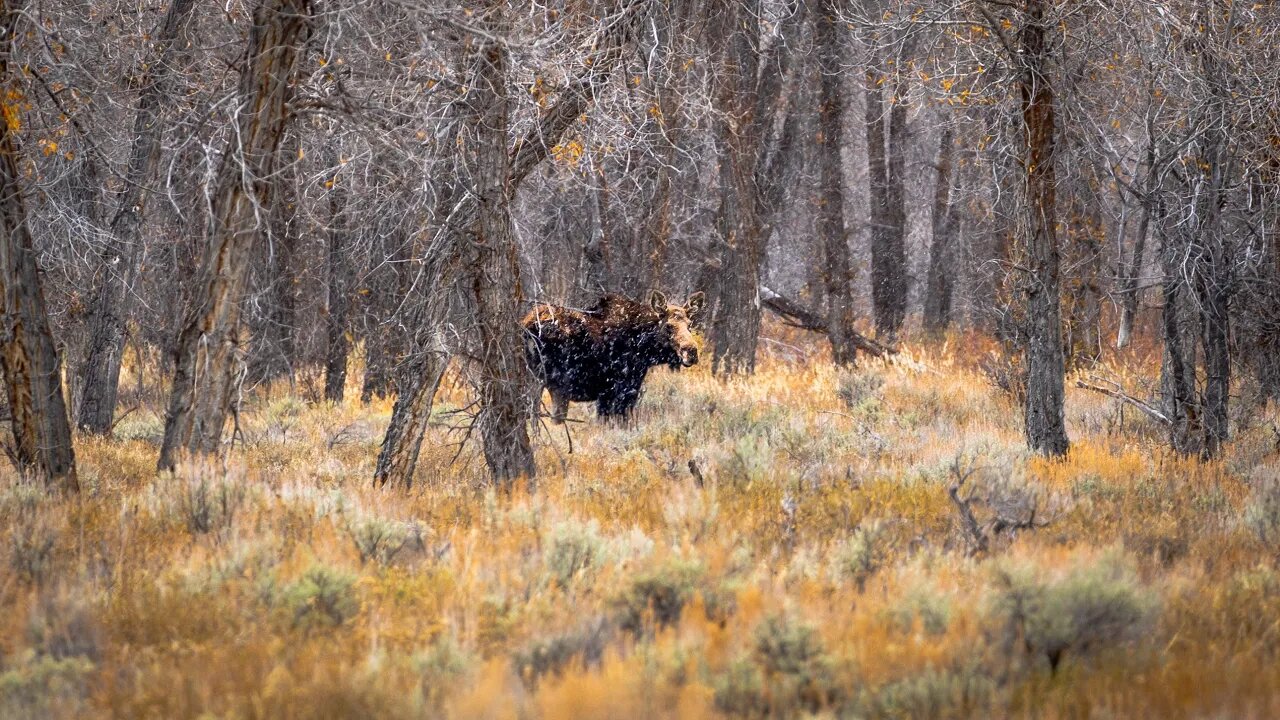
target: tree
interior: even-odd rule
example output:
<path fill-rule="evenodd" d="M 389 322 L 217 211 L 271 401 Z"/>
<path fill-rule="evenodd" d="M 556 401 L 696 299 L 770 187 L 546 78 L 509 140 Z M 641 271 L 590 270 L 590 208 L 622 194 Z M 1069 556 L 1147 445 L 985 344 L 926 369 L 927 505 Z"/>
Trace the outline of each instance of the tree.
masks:
<path fill-rule="evenodd" d="M 844 56 L 835 0 L 824 0 L 818 12 L 814 14 L 815 38 L 819 55 L 820 93 L 818 112 L 821 180 L 817 228 L 823 244 L 824 276 L 827 304 L 827 331 L 834 363 L 842 366 L 855 364 L 857 350 L 852 335 L 854 312 L 851 294 L 852 274 L 849 245 L 844 219 L 843 165 L 841 151 L 844 144 L 843 103 L 841 62 Z"/>
<path fill-rule="evenodd" d="M 116 408 L 120 369 L 127 331 L 126 324 L 130 311 L 130 294 L 141 257 L 142 214 L 149 197 L 148 188 L 152 182 L 158 162 L 165 98 L 170 89 L 169 75 L 173 64 L 172 49 L 190 19 L 196 0 L 173 0 L 156 32 L 152 56 L 145 63 L 133 124 L 133 138 L 123 183 L 116 199 L 116 211 L 110 225 L 110 244 L 99 263 L 98 280 L 88 321 L 88 343 L 79 369 L 80 395 L 76 423 L 81 430 L 93 434 L 105 434 L 111 430 Z"/>
<path fill-rule="evenodd" d="M 240 308 L 252 249 L 262 233 L 258 210 L 268 206 L 269 181 L 277 164 L 277 151 L 284 134 L 299 56 L 310 29 L 311 7 L 309 0 L 262 0 L 255 9 L 240 81 L 241 110 L 218 173 L 209 232 L 192 302 L 173 354 L 175 368 L 158 468 L 173 469 L 181 452 L 212 454 L 219 448 L 226 418 L 236 400 L 235 387 L 242 346 Z"/>
<path fill-rule="evenodd" d="M 932 219 L 932 235 L 925 287 L 925 295 L 923 313 L 923 326 L 926 331 L 935 335 L 946 331 L 952 319 L 952 297 L 954 285 L 954 260 L 956 256 L 954 245 L 956 239 L 958 220 L 958 204 L 952 200 L 953 162 L 955 140 L 953 127 L 945 125 L 939 143 L 939 151 L 936 163 L 937 174 Z"/>
<path fill-rule="evenodd" d="M 79 489 L 70 426 L 63 391 L 59 358 L 49 324 L 21 182 L 14 134 L 19 126 L 19 110 L 11 104 L 21 95 L 11 57 L 22 8 L 14 7 L 11 0 L 0 0 L 0 28 L 5 32 L 0 41 L 0 80 L 9 96 L 4 102 L 4 118 L 0 125 L 0 304 L 0 369 L 4 376 L 14 445 L 7 450 L 19 470 L 42 478 L 49 486 L 76 493 Z"/>

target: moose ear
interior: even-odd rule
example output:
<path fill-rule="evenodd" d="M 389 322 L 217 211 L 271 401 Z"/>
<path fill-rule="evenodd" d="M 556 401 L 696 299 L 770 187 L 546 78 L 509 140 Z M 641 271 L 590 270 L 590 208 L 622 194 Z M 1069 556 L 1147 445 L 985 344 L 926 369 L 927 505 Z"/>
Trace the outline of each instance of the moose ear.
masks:
<path fill-rule="evenodd" d="M 705 306 L 705 295 L 701 290 L 690 295 L 686 303 L 686 313 L 691 320 L 695 319 L 701 316 Z"/>
<path fill-rule="evenodd" d="M 665 296 L 661 291 L 653 290 L 649 297 L 649 303 L 654 310 L 660 312 L 665 312 L 668 306 L 667 300 Z"/>

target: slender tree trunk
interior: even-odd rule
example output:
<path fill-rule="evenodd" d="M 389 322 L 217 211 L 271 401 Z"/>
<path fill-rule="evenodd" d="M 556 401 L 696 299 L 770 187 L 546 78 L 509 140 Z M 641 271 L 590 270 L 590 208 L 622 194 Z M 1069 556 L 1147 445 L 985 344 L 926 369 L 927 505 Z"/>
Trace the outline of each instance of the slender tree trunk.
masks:
<path fill-rule="evenodd" d="M 844 103 L 841 65 L 844 55 L 836 3 L 832 0 L 825 0 L 815 16 L 815 39 L 819 55 L 820 75 L 818 122 L 818 146 L 821 179 L 817 226 L 824 248 L 824 283 L 827 305 L 827 331 L 834 362 L 841 366 L 854 365 L 857 349 L 852 334 L 854 315 L 851 293 L 852 275 L 849 246 L 844 219 L 844 189 L 841 150 L 844 144 Z"/>
<path fill-rule="evenodd" d="M 119 375 L 126 337 L 126 322 L 130 312 L 129 290 L 133 285 L 141 253 L 141 236 L 142 213 L 147 201 L 147 187 L 152 180 L 158 162 L 160 141 L 163 129 L 160 122 L 172 63 L 171 50 L 190 18 L 196 0 L 173 0 L 156 34 L 153 54 L 146 64 L 134 119 L 133 140 L 123 186 L 117 198 L 116 214 L 111 224 L 111 243 L 101 259 L 98 281 L 87 324 L 88 340 L 82 363 L 76 373 L 81 389 L 76 422 L 82 431 L 92 434 L 107 434 L 111 429 L 117 402 Z"/>
<path fill-rule="evenodd" d="M 523 333 L 520 323 L 520 304 L 523 300 L 519 274 L 518 252 L 509 213 L 510 198 L 509 161 L 506 149 L 509 107 L 506 91 L 507 60 L 505 47 L 496 42 L 478 53 L 479 67 L 469 94 L 477 121 L 474 166 L 479 207 L 478 217 L 468 250 L 471 288 L 473 292 L 479 332 L 479 414 L 476 421 L 492 481 L 507 490 L 518 479 L 535 477 L 536 470 L 528 426 L 533 417 L 532 375 L 525 359 Z"/>
<path fill-rule="evenodd" d="M 1027 5 L 1027 18 L 1019 36 L 1024 66 L 1021 84 L 1023 128 L 1026 140 L 1024 166 L 1026 189 L 1024 215 L 1019 222 L 1021 248 L 1025 256 L 1027 275 L 1023 289 L 1025 295 L 1024 348 L 1027 383 L 1025 414 L 1026 435 L 1031 448 L 1050 456 L 1063 456 L 1069 448 L 1063 413 L 1065 364 L 1061 322 L 1058 237 L 1056 233 L 1055 98 L 1046 74 L 1049 53 L 1044 16 L 1047 0 L 1030 0 Z"/>
<path fill-rule="evenodd" d="M 951 199 L 951 190 L 954 148 L 954 134 L 951 126 L 945 126 L 942 133 L 937 163 L 937 176 L 932 221 L 932 237 L 927 275 L 923 314 L 923 326 L 926 332 L 935 335 L 945 332 L 951 321 L 952 295 L 956 273 L 954 247 L 957 224 L 957 209 Z"/>
<path fill-rule="evenodd" d="M 869 190 L 871 214 L 873 315 L 877 334 L 892 343 L 904 322 L 906 303 L 905 216 L 903 183 L 904 165 L 903 151 L 906 139 L 906 106 L 900 98 L 896 98 L 886 117 L 883 96 L 884 78 L 869 69 L 866 79 L 865 119 L 868 148 Z M 889 126 L 888 144 L 885 130 L 886 118 Z"/>
<path fill-rule="evenodd" d="M 177 340 L 174 356 L 175 369 L 164 437 L 158 465 L 161 470 L 174 468 L 180 453 L 212 454 L 218 450 L 227 415 L 232 408 L 241 350 L 240 308 L 252 249 L 261 234 L 257 210 L 268 205 L 268 188 L 288 116 L 288 104 L 298 60 L 310 27 L 311 11 L 309 0 L 262 0 L 255 10 L 239 88 L 243 108 L 237 119 L 237 130 L 220 166 L 213 203 L 213 217 L 191 309 Z"/>
<path fill-rule="evenodd" d="M 0 323 L 0 369 L 3 373 L 13 438 L 12 447 L 6 449 L 19 471 L 41 477 L 49 487 L 76 493 L 79 489 L 73 446 L 60 369 L 60 362 L 48 320 L 25 203 L 21 189 L 13 124 L 0 120 Z M 19 117 L 20 109 L 9 106 L 18 90 L 10 55 L 21 9 L 8 0 L 0 0 L 0 28 L 5 32 L 0 41 L 0 82 L 11 96 L 5 99 L 5 117 Z"/>
<path fill-rule="evenodd" d="M 1199 453 L 1199 412 L 1194 389 L 1195 352 L 1184 331 L 1184 309 L 1182 269 L 1186 256 L 1186 249 L 1174 241 L 1181 230 L 1165 233 L 1160 256 L 1163 274 L 1162 289 L 1163 300 L 1162 317 L 1163 352 L 1161 375 L 1163 411 L 1170 420 L 1170 445 L 1176 452 L 1186 455 Z"/>
<path fill-rule="evenodd" d="M 366 373 L 362 383 L 361 402 L 366 404 L 374 397 L 385 398 L 390 390 L 392 369 L 399 356 L 399 346 L 393 325 L 399 313 L 399 306 L 408 289 L 403 287 L 404 275 L 402 267 L 406 260 L 404 239 L 396 235 L 378 242 L 368 279 L 369 291 L 365 316 L 365 339 Z"/>
<path fill-rule="evenodd" d="M 415 373 L 397 395 L 390 424 L 381 446 L 375 469 L 374 484 L 379 487 L 388 484 L 408 489 L 412 484 L 421 447 L 430 419 L 432 401 L 448 364 L 448 355 L 441 347 L 424 353 Z"/>
<path fill-rule="evenodd" d="M 348 357 L 351 343 L 349 334 L 350 294 L 349 260 L 346 255 L 348 239 L 345 217 L 345 191 L 335 169 L 334 184 L 329 193 L 330 213 L 330 226 L 328 230 L 327 347 L 325 369 L 325 399 L 330 402 L 341 403 L 344 397 Z M 336 156 L 333 166 L 337 167 Z"/>
<path fill-rule="evenodd" d="M 255 384 L 287 375 L 291 382 L 297 361 L 297 304 L 300 280 L 295 266 L 301 241 L 299 236 L 297 159 L 300 153 L 300 137 L 296 130 L 287 134 L 280 151 L 286 163 L 273 177 L 272 204 L 270 211 L 269 242 L 263 243 L 258 253 L 263 264 L 264 306 L 258 327 L 255 326 L 248 372 L 248 383 Z"/>
<path fill-rule="evenodd" d="M 1127 263 L 1122 263 L 1119 285 L 1121 311 L 1117 331 L 1116 347 L 1122 349 L 1129 345 L 1141 295 L 1138 285 L 1139 277 L 1142 271 L 1151 217 L 1151 208 L 1150 189 L 1141 200 L 1141 213 L 1130 259 Z M 1152 139 L 1148 146 L 1145 165 L 1148 176 L 1154 171 L 1156 143 Z"/>

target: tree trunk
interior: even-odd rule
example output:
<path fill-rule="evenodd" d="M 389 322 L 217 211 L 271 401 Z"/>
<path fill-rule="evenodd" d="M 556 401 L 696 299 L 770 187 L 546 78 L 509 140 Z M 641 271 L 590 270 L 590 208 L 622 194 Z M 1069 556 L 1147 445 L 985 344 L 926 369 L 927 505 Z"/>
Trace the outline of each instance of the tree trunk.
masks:
<path fill-rule="evenodd" d="M 1122 263 L 1119 284 L 1120 304 L 1121 310 L 1117 332 L 1116 347 L 1122 349 L 1129 346 L 1141 294 L 1138 284 L 1139 277 L 1142 271 L 1151 216 L 1151 191 L 1149 187 L 1141 200 L 1141 213 L 1131 257 L 1127 263 Z M 1148 179 L 1154 171 L 1156 146 L 1153 138 L 1148 147 L 1145 164 L 1147 171 Z"/>
<path fill-rule="evenodd" d="M 349 334 L 350 294 L 349 260 L 346 256 L 347 232 L 344 216 L 345 208 L 345 190 L 339 185 L 342 181 L 336 169 L 332 187 L 329 192 L 330 214 L 330 225 L 328 229 L 327 338 L 327 348 L 325 368 L 325 400 L 334 403 L 342 403 L 345 390 L 348 357 L 351 343 Z M 338 167 L 335 156 L 333 167 Z"/>
<path fill-rule="evenodd" d="M 505 490 L 520 478 L 532 480 L 536 472 L 528 425 L 533 418 L 532 375 L 525 359 L 523 333 L 520 323 L 520 304 L 523 300 L 519 274 L 518 252 L 509 213 L 511 194 L 506 146 L 509 121 L 509 106 L 506 91 L 507 60 L 505 46 L 495 43 L 477 53 L 479 66 L 467 99 L 473 103 L 476 126 L 474 173 L 479 206 L 478 218 L 466 252 L 469 256 L 470 285 L 474 298 L 479 339 L 479 413 L 476 422 L 492 481 Z"/>
<path fill-rule="evenodd" d="M 448 357 L 441 347 L 424 354 L 415 374 L 399 392 L 393 409 L 392 418 L 380 450 L 375 469 L 374 484 L 379 487 L 389 484 L 407 489 L 411 487 L 421 447 L 430 419 L 432 401 L 448 364 Z"/>
<path fill-rule="evenodd" d="M 82 431 L 92 434 L 107 434 L 112 426 L 117 400 L 119 376 L 126 337 L 126 322 L 130 312 L 130 293 L 140 260 L 142 212 L 147 200 L 147 189 L 158 163 L 162 129 L 160 121 L 168 85 L 171 49 L 190 18 L 196 0 L 173 0 L 156 34 L 152 57 L 147 61 L 135 113 L 132 145 L 123 185 L 118 196 L 116 214 L 111 224 L 110 246 L 100 259 L 99 277 L 87 324 L 88 340 L 82 363 L 77 372 L 81 389 L 76 421 Z"/>
<path fill-rule="evenodd" d="M 796 116 L 789 108 L 796 83 L 792 63 L 799 28 L 803 28 L 802 6 L 786 20 L 781 34 L 766 48 L 759 47 L 760 3 L 727 0 L 717 6 L 719 24 L 710 30 L 720 46 L 715 50 L 721 64 L 715 91 L 722 115 L 718 132 L 720 147 L 720 199 L 714 255 L 703 271 L 703 278 L 715 278 L 708 285 L 712 315 L 708 336 L 712 346 L 712 372 L 723 375 L 753 373 L 761 321 L 760 274 L 773 219 L 784 193 L 783 176 L 790 144 L 798 131 Z"/>
<path fill-rule="evenodd" d="M 300 153 L 300 135 L 296 130 L 287 134 L 279 151 L 286 164 L 273 177 L 272 200 L 269 217 L 269 241 L 257 252 L 263 264 L 262 291 L 265 298 L 253 339 L 248 371 L 248 382 L 255 384 L 286 376 L 292 381 L 294 369 L 297 363 L 297 306 L 300 278 L 295 266 L 301 241 L 299 229 L 297 159 Z"/>
<path fill-rule="evenodd" d="M 892 345 L 905 319 L 907 287 L 905 259 L 904 157 L 907 131 L 905 100 L 896 96 L 888 114 L 889 136 L 886 148 L 885 115 L 883 92 L 884 78 L 869 69 L 866 78 L 865 116 L 868 152 L 871 235 L 872 239 L 872 293 L 874 321 L 877 334 Z"/>
<path fill-rule="evenodd" d="M 1184 331 L 1185 317 L 1181 270 L 1186 256 L 1186 249 L 1175 242 L 1175 237 L 1182 231 L 1174 230 L 1165 235 L 1161 250 L 1163 307 L 1162 312 L 1163 353 L 1161 372 L 1161 384 L 1163 412 L 1170 421 L 1170 446 L 1183 456 L 1199 453 L 1199 415 L 1194 386 L 1195 352 Z"/>
<path fill-rule="evenodd" d="M 1027 378 L 1027 395 L 1025 407 L 1025 430 L 1030 448 L 1050 456 L 1063 456 L 1069 448 L 1063 414 L 1065 365 L 1061 323 L 1058 239 L 1056 233 L 1055 98 L 1045 72 L 1050 50 L 1047 45 L 1044 13 L 1047 0 L 1031 0 L 1027 6 L 1027 18 L 1020 34 L 1023 68 L 1021 84 L 1022 121 L 1026 140 L 1024 167 L 1026 188 L 1024 216 L 1019 218 L 1020 244 L 1025 257 L 1027 276 L 1023 287 L 1025 307 L 1023 340 Z"/>
<path fill-rule="evenodd" d="M 76 493 L 79 489 L 74 454 L 58 356 L 45 307 L 36 257 L 21 186 L 13 124 L 0 120 L 0 312 L 0 369 L 4 376 L 13 444 L 7 451 L 19 471 L 39 477 L 50 487 Z M 4 33 L 0 41 L 0 81 L 11 96 L 4 100 L 6 118 L 19 116 L 21 110 L 10 105 L 19 91 L 10 58 L 20 8 L 14 8 L 8 0 L 0 0 L 0 19 Z"/>
<path fill-rule="evenodd" d="M 844 54 L 835 0 L 825 0 L 815 16 L 815 39 L 819 55 L 820 87 L 818 118 L 818 147 L 821 178 L 818 205 L 817 229 L 824 248 L 824 283 L 827 305 L 827 332 L 835 365 L 846 366 L 855 364 L 857 352 L 852 333 L 854 314 L 851 294 L 852 276 L 849 246 L 844 220 L 843 165 L 841 151 L 844 144 L 843 120 L 844 106 L 841 64 Z"/>
<path fill-rule="evenodd" d="M 221 163 L 213 200 L 211 226 L 190 312 L 178 337 L 174 355 L 175 368 L 164 438 L 158 464 L 161 470 L 174 468 L 180 453 L 211 454 L 219 449 L 226 417 L 234 402 L 235 382 L 241 360 L 240 306 L 253 247 L 261 234 L 257 211 L 268 204 L 268 191 L 280 141 L 284 133 L 295 71 L 310 26 L 311 12 L 309 0 L 262 0 L 255 10 L 239 88 L 243 108 L 237 119 L 237 129 Z"/>
<path fill-rule="evenodd" d="M 937 176 L 932 221 L 932 237 L 927 271 L 923 317 L 923 326 L 926 332 L 936 336 L 946 331 L 951 321 L 952 296 L 956 272 L 954 246 L 957 223 L 957 209 L 951 198 L 951 190 L 954 148 L 954 135 L 951 126 L 945 126 L 942 133 L 937 163 Z"/>
<path fill-rule="evenodd" d="M 522 180 L 547 157 L 549 151 L 588 108 L 598 87 L 604 82 L 648 14 L 648 3 L 632 4 L 593 44 L 595 52 L 586 59 L 584 72 L 567 85 L 560 100 L 543 114 L 535 125 L 517 140 L 509 155 L 505 188 L 509 196 L 513 196 Z M 375 482 L 380 485 L 409 486 L 437 387 L 448 356 L 441 352 L 439 360 L 430 353 L 421 353 L 405 376 L 418 380 L 412 390 L 406 389 L 397 401 L 375 473 Z M 424 308 L 419 323 L 438 328 L 446 316 L 443 297 L 468 241 L 451 228 L 475 228 L 480 216 L 475 194 L 460 194 L 457 202 L 449 203 L 447 190 L 441 197 L 447 202 L 439 206 L 451 208 L 450 212 L 438 212 L 435 220 L 441 226 L 425 256 L 424 277 L 430 290 L 435 293 L 435 307 Z M 520 458 L 513 458 L 512 467 L 518 468 Z"/>
<path fill-rule="evenodd" d="M 377 241 L 371 268 L 367 280 L 369 288 L 365 314 L 365 343 L 366 371 L 361 390 L 361 403 L 368 403 L 374 397 L 385 398 L 390 390 L 392 371 L 400 353 L 399 335 L 393 326 L 400 315 L 399 306 L 407 291 L 404 285 L 405 275 L 401 267 L 407 259 L 404 239 L 397 235 Z"/>

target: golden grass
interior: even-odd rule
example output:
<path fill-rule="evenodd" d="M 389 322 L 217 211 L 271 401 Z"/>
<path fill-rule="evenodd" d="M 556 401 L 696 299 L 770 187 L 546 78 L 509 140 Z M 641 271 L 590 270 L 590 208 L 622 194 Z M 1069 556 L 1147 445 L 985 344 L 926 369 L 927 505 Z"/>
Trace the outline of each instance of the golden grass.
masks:
<path fill-rule="evenodd" d="M 6 555 L 0 582 L 0 717 L 302 718 L 338 717 L 562 718 L 843 717 L 1280 717 L 1280 575 L 1277 548 L 1259 538 L 1260 498 L 1277 476 L 1277 450 L 1257 428 L 1276 423 L 1275 409 L 1260 409 L 1222 462 L 1206 465 L 1170 456 L 1149 424 L 1106 398 L 1070 389 L 1067 412 L 1075 448 L 1065 461 L 1047 462 L 1024 451 L 1017 411 L 969 361 L 985 343 L 972 335 L 843 374 L 823 362 L 766 357 L 756 376 L 721 383 L 702 370 L 653 374 L 635 427 L 602 427 L 584 405 L 572 409 L 572 453 L 564 429 L 548 427 L 539 435 L 537 488 L 503 498 L 484 488 L 476 448 L 456 446 L 463 417 L 443 412 L 424 449 L 416 487 L 409 493 L 373 490 L 369 479 L 391 404 L 309 404 L 279 385 L 254 396 L 241 419 L 243 438 L 224 462 L 186 465 L 173 477 L 153 473 L 162 409 L 143 406 L 120 422 L 114 440 L 79 439 L 77 447 L 85 492 L 75 499 L 50 498 L 6 472 L 0 490 L 0 531 Z M 990 553 L 974 558 L 947 491 L 956 468 L 973 470 L 980 520 L 1009 504 L 1036 503 L 1043 525 L 993 537 Z M 1155 370 L 1131 355 L 1110 371 L 1132 381 Z M 441 393 L 443 408 L 466 406 L 468 392 L 456 381 Z"/>

